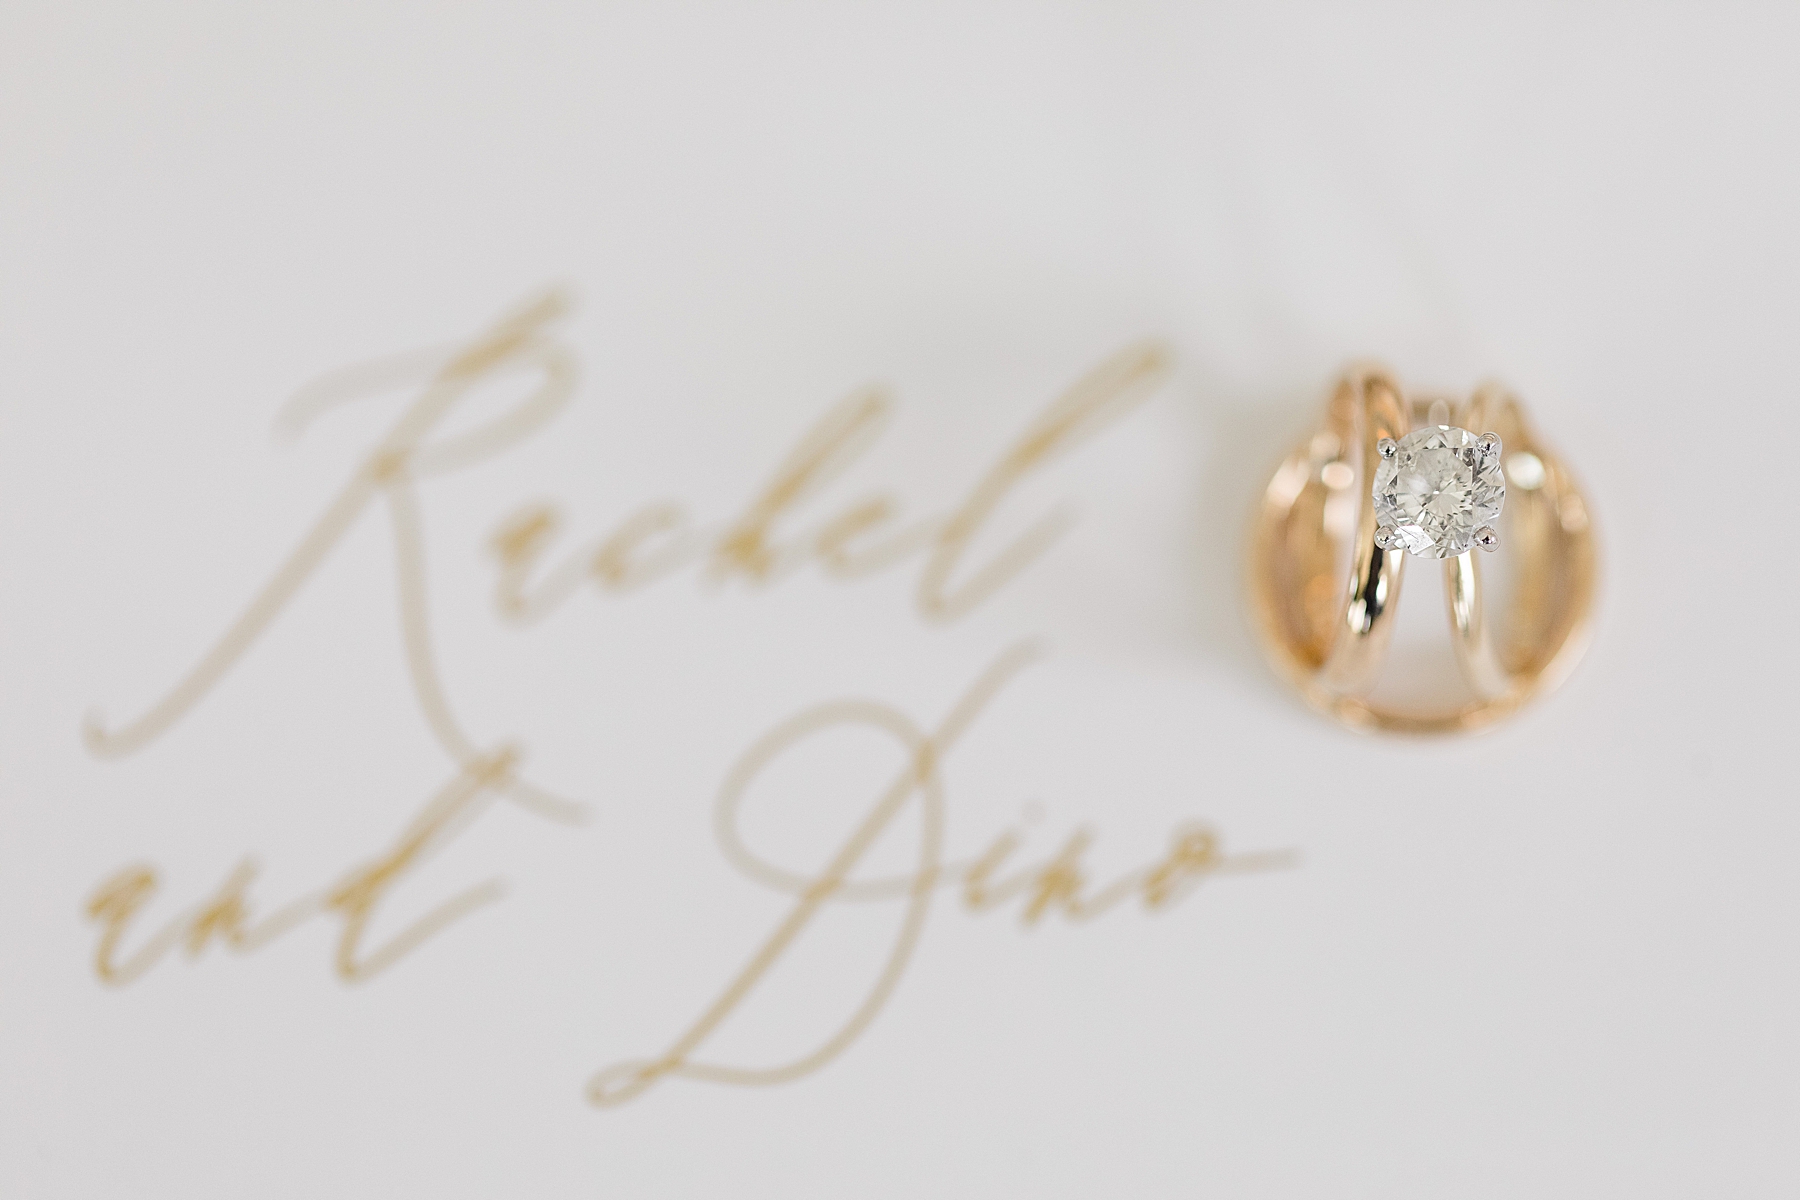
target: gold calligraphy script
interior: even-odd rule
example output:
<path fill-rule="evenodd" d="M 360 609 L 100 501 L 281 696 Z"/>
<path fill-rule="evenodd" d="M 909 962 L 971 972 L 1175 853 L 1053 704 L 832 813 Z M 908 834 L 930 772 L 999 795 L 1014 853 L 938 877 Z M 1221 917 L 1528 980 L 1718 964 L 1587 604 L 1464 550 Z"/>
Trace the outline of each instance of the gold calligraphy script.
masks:
<path fill-rule="evenodd" d="M 933 893 L 943 884 L 958 885 L 963 904 L 975 913 L 1017 900 L 1022 922 L 1033 925 L 1053 911 L 1073 920 L 1088 920 L 1134 896 L 1150 911 L 1169 907 L 1209 875 L 1288 866 L 1294 859 L 1288 850 L 1226 856 L 1215 833 L 1199 825 L 1176 830 L 1162 859 L 1091 890 L 1081 861 L 1093 835 L 1080 829 L 1047 861 L 1007 871 L 1008 862 L 1022 842 L 1017 831 L 1004 831 L 984 853 L 965 863 L 942 862 L 948 804 L 941 770 L 945 757 L 1002 689 L 1036 652 L 1026 644 L 1008 650 L 974 682 L 935 729 L 927 731 L 891 706 L 859 700 L 824 704 L 780 724 L 752 746 L 729 773 L 714 810 L 717 838 L 734 865 L 755 880 L 794 897 L 793 906 L 739 972 L 665 1052 L 654 1058 L 621 1062 L 591 1076 L 587 1097 L 598 1106 L 624 1105 L 667 1076 L 753 1087 L 791 1082 L 826 1065 L 863 1033 L 892 995 L 920 937 Z M 850 1015 L 809 1051 L 772 1066 L 748 1067 L 698 1061 L 692 1055 L 752 993 L 828 902 L 893 900 L 903 906 L 902 922 L 875 977 Z M 785 870 L 754 855 L 739 834 L 738 810 L 744 791 L 773 760 L 812 737 L 846 726 L 871 728 L 891 737 L 904 756 L 901 768 L 820 872 L 809 875 Z M 918 812 L 917 861 L 910 873 L 857 880 L 851 874 L 911 802 Z"/>
<path fill-rule="evenodd" d="M 728 776 L 717 801 L 716 833 L 727 859 L 752 880 L 794 896 L 793 910 L 721 994 L 663 1055 L 607 1068 L 592 1079 L 589 1096 L 597 1104 L 621 1104 L 667 1076 L 769 1084 L 807 1074 L 840 1053 L 879 1012 L 905 968 L 934 892 L 953 884 L 971 912 L 1015 901 L 1028 925 L 1052 913 L 1085 920 L 1135 895 L 1149 909 L 1165 908 L 1208 875 L 1284 865 L 1286 853 L 1226 856 L 1214 832 L 1199 826 L 1177 830 L 1164 857 L 1094 889 L 1081 866 L 1093 834 L 1081 829 L 1049 860 L 1008 871 L 1022 837 L 1009 830 L 968 863 L 943 863 L 944 756 L 1032 653 L 1015 647 L 984 673 L 938 726 L 928 731 L 887 705 L 844 700 L 802 713 L 758 740 Z M 212 944 L 249 953 L 315 916 L 338 921 L 334 969 L 345 981 L 367 980 L 502 891 L 497 880 L 467 888 L 371 948 L 367 943 L 382 900 L 417 866 L 463 834 L 501 798 L 536 816 L 571 824 L 584 812 L 577 802 L 528 778 L 517 738 L 477 738 L 462 723 L 439 675 L 426 584 L 423 484 L 495 458 L 544 426 L 575 392 L 576 357 L 553 330 L 570 306 L 562 293 L 549 291 L 463 344 L 369 362 L 325 377 L 299 393 L 281 413 L 280 425 L 296 434 L 333 407 L 404 387 L 418 391 L 234 622 L 160 698 L 122 725 L 91 716 L 83 732 L 91 753 L 108 760 L 135 753 L 181 722 L 255 645 L 359 521 L 374 511 L 384 514 L 391 533 L 404 667 L 424 723 L 449 761 L 451 772 L 391 844 L 328 884 L 257 916 L 250 898 L 257 865 L 247 858 L 212 892 L 127 948 L 128 935 L 161 888 L 155 867 L 132 863 L 101 882 L 86 909 L 100 929 L 93 963 L 101 981 L 120 986 L 141 976 L 177 947 L 196 957 Z M 805 503 L 869 449 L 893 408 L 884 392 L 863 390 L 830 409 L 781 462 L 768 482 L 730 522 L 704 529 L 673 501 L 650 502 L 585 548 L 547 563 L 562 518 L 553 505 L 537 502 L 504 519 L 490 541 L 497 560 L 496 605 L 506 619 L 529 624 L 565 601 L 585 583 L 604 593 L 633 590 L 697 564 L 705 581 L 766 584 L 811 563 L 829 577 L 852 580 L 919 558 L 916 609 L 927 622 L 955 621 L 1014 579 L 1068 527 L 1068 514 L 1055 511 L 975 564 L 983 530 L 1022 479 L 1131 411 L 1166 375 L 1166 354 L 1145 343 L 1111 356 L 1043 410 L 948 513 L 904 523 L 893 495 L 869 495 L 805 528 L 791 529 Z M 905 919 L 883 969 L 850 1019 L 811 1053 L 782 1066 L 753 1070 L 700 1063 L 691 1055 L 747 998 L 826 902 L 900 902 Z M 768 762 L 814 735 L 848 724 L 884 731 L 904 754 L 905 765 L 823 870 L 812 874 L 780 868 L 751 852 L 737 829 L 740 796 Z M 914 871 L 888 879 L 855 878 L 854 870 L 910 803 L 918 812 L 920 851 Z M 511 406 L 463 433 L 439 433 L 451 413 L 479 388 L 523 378 L 529 385 Z"/>

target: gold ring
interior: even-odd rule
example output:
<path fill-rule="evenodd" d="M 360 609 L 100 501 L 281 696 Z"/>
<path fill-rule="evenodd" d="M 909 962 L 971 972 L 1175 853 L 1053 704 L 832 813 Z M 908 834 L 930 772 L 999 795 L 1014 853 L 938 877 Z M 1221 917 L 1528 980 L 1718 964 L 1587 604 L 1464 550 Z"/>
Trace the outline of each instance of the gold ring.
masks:
<path fill-rule="evenodd" d="M 1486 726 L 1557 687 L 1585 650 L 1597 588 L 1597 554 L 1588 505 L 1565 465 L 1537 439 L 1517 399 L 1502 387 L 1486 384 L 1461 404 L 1442 398 L 1408 400 L 1392 377 L 1375 367 L 1348 371 L 1333 391 L 1322 427 L 1280 465 L 1265 488 L 1252 531 L 1249 570 L 1250 604 L 1265 653 L 1312 707 L 1353 727 L 1412 733 L 1459 732 Z M 1441 558 L 1453 653 L 1470 696 L 1423 711 L 1374 700 L 1393 629 L 1407 557 Z M 1484 601 L 1482 564 L 1474 549 L 1492 552 L 1511 586 Z"/>

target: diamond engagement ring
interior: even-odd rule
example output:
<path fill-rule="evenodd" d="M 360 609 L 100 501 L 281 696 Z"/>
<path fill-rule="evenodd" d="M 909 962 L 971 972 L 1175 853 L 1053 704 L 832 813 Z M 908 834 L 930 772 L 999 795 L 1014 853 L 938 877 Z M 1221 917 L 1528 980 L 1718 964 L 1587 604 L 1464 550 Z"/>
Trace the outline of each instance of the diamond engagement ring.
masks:
<path fill-rule="evenodd" d="M 1485 386 L 1464 402 L 1407 399 L 1391 377 L 1376 368 L 1360 368 L 1347 373 L 1333 392 L 1322 427 L 1282 463 L 1266 486 L 1252 532 L 1249 598 L 1267 656 L 1313 707 L 1355 727 L 1422 733 L 1478 729 L 1560 684 L 1584 651 L 1597 582 L 1597 554 L 1587 504 L 1566 468 L 1534 435 L 1516 398 L 1499 386 Z M 1420 711 L 1372 700 L 1389 644 L 1407 558 L 1442 559 L 1453 652 L 1470 696 L 1455 705 Z M 1482 569 L 1474 550 L 1492 552 L 1512 583 L 1506 604 L 1484 597 Z"/>

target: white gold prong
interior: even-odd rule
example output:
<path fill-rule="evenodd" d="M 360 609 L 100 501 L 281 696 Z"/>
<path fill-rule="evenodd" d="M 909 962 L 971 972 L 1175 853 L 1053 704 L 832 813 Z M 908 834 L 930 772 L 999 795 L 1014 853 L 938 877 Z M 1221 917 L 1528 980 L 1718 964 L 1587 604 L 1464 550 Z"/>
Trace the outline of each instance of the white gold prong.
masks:
<path fill-rule="evenodd" d="M 1473 536 L 1473 545 L 1482 550 L 1490 552 L 1497 550 L 1500 540 L 1496 530 L 1491 526 L 1483 526 L 1476 530 Z"/>
<path fill-rule="evenodd" d="M 1489 459 L 1496 457 L 1500 454 L 1502 447 L 1502 441 L 1497 434 L 1490 432 L 1481 436 L 1478 441 L 1483 457 Z"/>
<path fill-rule="evenodd" d="M 1377 547 L 1385 551 L 1393 551 L 1399 549 L 1403 544 L 1396 529 L 1389 527 L 1378 527 L 1374 536 L 1374 542 Z"/>
<path fill-rule="evenodd" d="M 1390 438 L 1383 438 L 1378 441 L 1377 448 L 1378 452 L 1383 459 L 1393 459 L 1397 453 L 1398 447 L 1396 442 Z"/>

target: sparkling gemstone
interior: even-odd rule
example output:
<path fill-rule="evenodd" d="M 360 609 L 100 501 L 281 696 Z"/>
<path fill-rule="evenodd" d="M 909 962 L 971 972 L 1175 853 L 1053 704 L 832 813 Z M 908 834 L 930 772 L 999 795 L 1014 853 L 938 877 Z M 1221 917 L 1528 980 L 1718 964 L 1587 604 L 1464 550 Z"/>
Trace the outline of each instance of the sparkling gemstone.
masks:
<path fill-rule="evenodd" d="M 1454 557 L 1470 551 L 1476 531 L 1499 516 L 1504 500 L 1505 485 L 1498 445 L 1484 445 L 1476 435 L 1457 427 L 1434 425 L 1413 432 L 1398 440 L 1395 455 L 1382 460 L 1375 474 L 1372 492 L 1379 526 L 1392 531 L 1388 538 L 1412 554 L 1436 558 Z"/>

